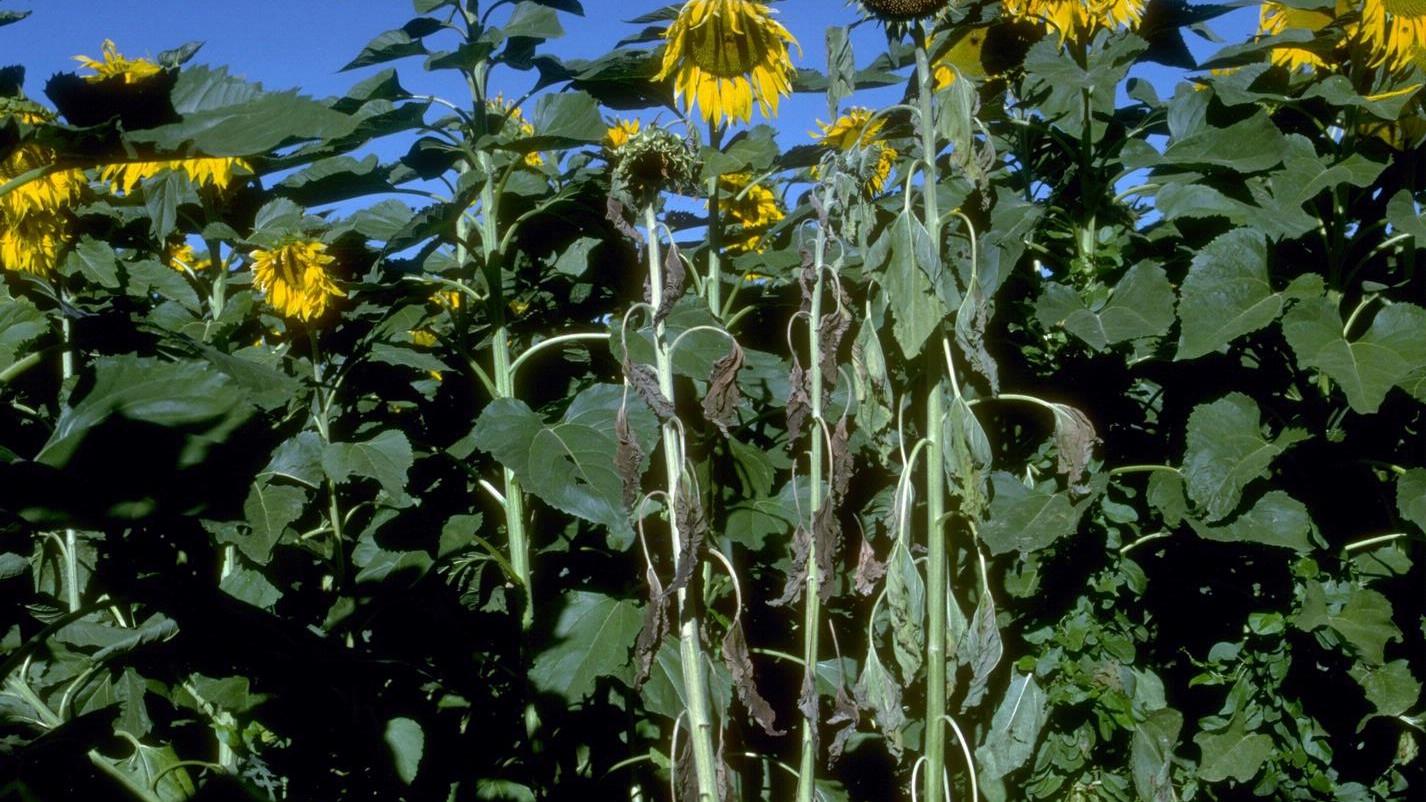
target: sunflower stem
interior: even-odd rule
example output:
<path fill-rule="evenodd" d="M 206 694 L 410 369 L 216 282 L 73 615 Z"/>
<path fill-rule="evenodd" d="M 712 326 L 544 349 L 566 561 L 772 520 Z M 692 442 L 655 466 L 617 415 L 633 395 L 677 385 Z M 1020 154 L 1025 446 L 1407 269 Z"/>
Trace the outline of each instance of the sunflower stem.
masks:
<path fill-rule="evenodd" d="M 77 530 L 68 527 L 65 531 L 64 546 L 64 580 L 68 606 L 71 612 L 80 609 L 81 597 L 79 582 L 79 561 L 77 547 Z M 61 392 L 67 391 L 67 386 L 75 373 L 75 360 L 73 342 L 72 322 L 64 307 L 65 294 L 63 288 L 57 285 L 56 290 L 61 302 L 61 337 L 63 345 L 61 355 Z"/>
<path fill-rule="evenodd" d="M 699 798 L 698 802 L 714 802 L 718 800 L 716 769 L 708 707 L 703 655 L 701 650 L 699 621 L 685 587 L 677 591 L 681 667 L 686 691 L 686 711 L 690 733 Z M 661 434 L 666 472 L 670 542 L 673 554 L 682 555 L 681 536 L 674 507 L 682 480 L 681 430 L 674 421 L 663 422 Z M 643 209 L 649 243 L 647 254 L 651 298 L 662 298 L 663 280 L 656 212 L 652 202 Z M 654 324 L 654 349 L 660 390 L 669 400 L 674 397 L 672 360 L 663 321 Z"/>
<path fill-rule="evenodd" d="M 811 439 L 809 472 L 811 520 L 809 524 L 810 543 L 806 559 L 807 578 L 804 593 L 803 650 L 804 675 L 815 675 L 819 649 L 820 613 L 820 585 L 822 580 L 817 565 L 815 525 L 818 514 L 823 504 L 822 471 L 824 456 L 825 425 L 822 408 L 823 386 L 820 328 L 827 232 L 820 224 L 814 240 L 813 263 L 816 276 L 809 306 L 808 331 L 808 346 L 811 417 Z M 818 719 L 814 718 L 803 722 L 797 796 L 798 802 L 813 802 L 815 791 Z M 824 207 L 831 202 L 830 184 L 823 194 Z"/>
<path fill-rule="evenodd" d="M 708 249 L 707 279 L 705 283 L 707 302 L 711 312 L 718 320 L 723 318 L 721 275 L 721 223 L 719 189 L 719 176 L 715 175 L 709 178 L 707 184 L 709 216 L 707 229 Z M 717 151 L 721 144 L 723 129 L 720 124 L 709 122 L 710 147 Z"/>
<path fill-rule="evenodd" d="M 925 392 L 926 440 L 927 603 L 928 610 L 926 699 L 924 755 L 927 761 L 923 799 L 940 800 L 943 795 L 945 755 L 946 675 L 945 652 L 947 596 L 946 556 L 947 548 L 943 516 L 944 477 L 941 452 L 942 442 L 943 394 L 940 383 L 941 370 L 935 354 L 929 353 Z M 926 31 L 917 30 L 915 50 L 919 111 L 917 116 L 919 133 L 922 139 L 923 179 L 922 187 L 924 222 L 934 247 L 939 253 L 941 240 L 937 190 L 938 183 L 936 130 L 932 99 L 933 81 L 926 41 Z"/>

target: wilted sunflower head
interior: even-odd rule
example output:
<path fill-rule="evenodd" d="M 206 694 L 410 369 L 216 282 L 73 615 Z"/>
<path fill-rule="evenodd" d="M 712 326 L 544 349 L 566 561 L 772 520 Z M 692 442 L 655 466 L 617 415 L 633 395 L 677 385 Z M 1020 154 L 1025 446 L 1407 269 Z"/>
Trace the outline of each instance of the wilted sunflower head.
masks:
<path fill-rule="evenodd" d="M 881 194 L 900 154 L 881 137 L 885 124 L 885 118 L 874 118 L 872 110 L 862 107 L 853 107 L 829 124 L 819 123 L 821 134 L 813 136 L 823 144 L 839 151 L 838 166 L 843 173 L 853 175 L 864 196 L 870 198 Z M 820 170 L 814 168 L 814 178 Z"/>
<path fill-rule="evenodd" d="M 885 22 L 900 23 L 913 21 L 935 15 L 950 7 L 950 0 L 860 0 L 859 4 L 867 15 Z"/>
<path fill-rule="evenodd" d="M 282 315 L 304 321 L 314 320 L 325 312 L 331 299 L 346 295 L 335 283 L 327 268 L 336 261 L 334 257 L 326 253 L 326 244 L 319 241 L 303 239 L 288 241 L 269 250 L 257 249 L 251 254 L 254 285 L 266 295 L 269 303 Z"/>
<path fill-rule="evenodd" d="M 1315 33 L 1334 23 L 1334 16 L 1330 11 L 1319 9 L 1300 9 L 1270 0 L 1265 0 L 1260 7 L 1258 33 L 1262 36 L 1276 35 L 1288 30 L 1303 30 Z M 1270 59 L 1271 63 L 1294 71 L 1324 68 L 1328 65 L 1319 54 L 1305 47 L 1286 45 L 1272 48 Z"/>
<path fill-rule="evenodd" d="M 1003 0 L 1005 12 L 1014 20 L 1041 24 L 1048 32 L 1056 33 L 1062 43 L 1066 40 L 1087 41 L 1099 30 L 1113 31 L 1122 28 L 1136 29 L 1142 19 L 1147 0 Z"/>
<path fill-rule="evenodd" d="M 19 186 L 0 198 L 0 214 L 8 218 L 37 213 L 52 213 L 75 204 L 87 184 L 81 170 L 67 169 L 50 171 Z M 25 142 L 0 161 L 0 183 L 5 183 L 33 170 L 53 164 L 57 158 L 53 149 L 31 142 Z M 28 125 L 39 125 L 53 120 L 47 110 L 26 101 L 13 100 L 8 102 L 0 102 L 0 115 L 11 116 Z"/>
<path fill-rule="evenodd" d="M 662 189 L 681 193 L 693 190 L 699 169 L 694 144 L 659 126 L 651 126 L 632 136 L 622 147 L 612 175 L 612 189 L 616 195 L 622 195 L 637 207 L 645 204 Z"/>
<path fill-rule="evenodd" d="M 119 77 L 126 84 L 138 83 L 161 72 L 161 66 L 145 58 L 127 59 L 119 53 L 113 40 L 105 39 L 102 46 L 102 61 L 79 55 L 72 57 L 82 65 L 94 71 L 92 75 L 83 76 L 85 80 L 91 83 L 97 83 L 107 79 Z"/>
<path fill-rule="evenodd" d="M 165 264 L 177 271 L 195 273 L 202 271 L 212 265 L 209 259 L 200 258 L 195 250 L 187 241 L 179 239 L 170 241 L 165 247 L 164 260 Z"/>
<path fill-rule="evenodd" d="M 752 0 L 688 0 L 664 34 L 667 42 L 656 81 L 673 76 L 675 100 L 686 96 L 689 109 L 697 108 L 705 120 L 717 126 L 724 118 L 750 120 L 754 100 L 765 117 L 776 115 L 781 95 L 790 95 L 793 69 L 787 44 L 797 44 L 790 32 L 773 18 L 774 12 L 766 4 Z"/>
<path fill-rule="evenodd" d="M 525 117 L 522 109 L 504 98 L 502 93 L 486 101 L 488 112 L 503 121 L 503 132 L 511 137 L 526 138 L 536 135 L 535 127 Z M 527 167 L 537 168 L 543 165 L 543 157 L 537 150 L 524 155 L 523 162 Z"/>
<path fill-rule="evenodd" d="M 878 140 L 885 125 L 885 119 L 880 117 L 873 120 L 873 110 L 863 107 L 853 107 L 829 124 L 817 121 L 821 132 L 813 135 L 821 144 L 844 151 L 859 146 L 866 146 Z"/>
<path fill-rule="evenodd" d="M 722 210 L 726 219 L 739 227 L 725 242 L 725 248 L 731 255 L 763 250 L 768 246 L 763 237 L 771 227 L 785 217 L 776 194 L 762 184 L 753 182 L 750 174 L 745 172 L 720 176 L 718 181 L 719 187 L 726 195 L 722 201 Z"/>
<path fill-rule="evenodd" d="M 1360 40 L 1370 54 L 1372 67 L 1386 66 L 1390 71 L 1402 71 L 1426 59 L 1426 0 L 1364 0 L 1359 21 L 1353 28 L 1354 37 Z"/>
<path fill-rule="evenodd" d="M 63 214 L 39 213 L 16 217 L 6 216 L 0 222 L 0 265 L 9 270 L 27 273 L 42 277 L 49 275 L 57 267 L 60 251 L 70 237 L 70 219 Z"/>

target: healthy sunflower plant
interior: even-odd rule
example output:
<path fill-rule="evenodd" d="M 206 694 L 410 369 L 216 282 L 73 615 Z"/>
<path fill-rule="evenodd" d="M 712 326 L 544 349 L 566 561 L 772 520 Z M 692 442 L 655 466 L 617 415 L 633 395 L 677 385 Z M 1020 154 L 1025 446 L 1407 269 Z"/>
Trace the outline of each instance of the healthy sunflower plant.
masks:
<path fill-rule="evenodd" d="M 825 32 L 825 63 L 809 63 L 789 28 L 793 3 L 705 0 L 634 11 L 628 38 L 594 60 L 563 59 L 553 42 L 587 9 L 572 0 L 417 0 L 345 65 L 363 76 L 340 98 L 270 90 L 202 61 L 197 43 L 142 57 L 105 40 L 31 97 L 20 66 L 0 71 L 0 799 L 600 800 L 1410 800 L 1421 795 L 1426 623 L 1421 562 L 1426 530 L 1426 290 L 1421 273 L 1424 16 L 1407 0 L 1264 2 L 1255 34 L 1196 62 L 1183 41 L 1228 9 L 1166 1 L 1007 0 L 997 4 L 860 0 Z M 789 120 L 797 93 L 826 104 L 819 121 Z M 1181 71 L 1167 98 L 1144 77 L 1148 64 Z"/>

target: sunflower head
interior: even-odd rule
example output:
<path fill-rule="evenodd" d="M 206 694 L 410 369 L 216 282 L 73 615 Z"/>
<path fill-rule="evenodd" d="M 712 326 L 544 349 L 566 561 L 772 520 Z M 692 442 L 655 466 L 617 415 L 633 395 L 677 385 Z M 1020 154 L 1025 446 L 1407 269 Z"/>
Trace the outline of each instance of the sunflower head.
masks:
<path fill-rule="evenodd" d="M 319 241 L 303 239 L 288 241 L 269 250 L 259 249 L 252 252 L 253 282 L 266 295 L 269 303 L 280 313 L 286 317 L 309 322 L 320 317 L 327 309 L 331 299 L 346 295 L 335 283 L 328 268 L 336 259 L 326 253 L 326 244 Z"/>
<path fill-rule="evenodd" d="M 196 273 L 202 271 L 211 266 L 210 260 L 200 257 L 193 247 L 187 242 L 181 239 L 171 241 L 165 246 L 164 263 L 176 271 Z"/>
<path fill-rule="evenodd" d="M 129 194 L 144 180 L 168 170 L 184 173 L 198 187 L 210 187 L 220 191 L 226 190 L 240 174 L 251 172 L 251 166 L 242 159 L 234 157 L 199 157 L 190 159 L 128 162 L 105 165 L 100 172 L 100 180 L 108 184 L 112 192 Z"/>
<path fill-rule="evenodd" d="M 144 58 L 128 59 L 121 55 L 113 41 L 105 39 L 102 46 L 102 60 L 98 60 L 82 55 L 72 57 L 84 67 L 93 70 L 93 74 L 84 76 L 85 81 L 96 83 L 113 78 L 121 78 L 124 84 L 139 83 L 161 72 L 162 68 L 156 63 Z"/>
<path fill-rule="evenodd" d="M 699 171 L 695 144 L 663 128 L 652 126 L 641 131 L 632 137 L 623 145 L 612 175 L 612 189 L 615 194 L 623 196 L 636 206 L 641 206 L 661 191 L 688 192 L 694 188 Z"/>
<path fill-rule="evenodd" d="M 613 154 L 620 150 L 629 140 L 639 132 L 641 123 L 638 119 L 616 119 L 607 129 L 603 141 L 603 146 L 608 153 Z"/>
<path fill-rule="evenodd" d="M 872 110 L 861 107 L 853 107 L 829 124 L 818 123 L 822 133 L 813 135 L 820 143 L 837 151 L 838 166 L 841 171 L 854 177 L 864 197 L 870 198 L 881 194 L 898 158 L 898 152 L 885 141 L 881 134 L 885 126 L 885 118 L 873 117 Z M 821 171 L 817 168 L 813 169 L 814 178 Z"/>
<path fill-rule="evenodd" d="M 725 194 L 721 207 L 726 219 L 739 227 L 725 241 L 726 250 L 732 255 L 765 250 L 767 246 L 764 236 L 771 227 L 785 217 L 776 194 L 764 185 L 753 182 L 750 173 L 738 173 L 720 176 L 718 182 L 720 188 Z"/>
<path fill-rule="evenodd" d="M 1375 67 L 1385 66 L 1389 71 L 1398 72 L 1406 70 L 1413 64 L 1426 60 L 1426 0 L 1364 0 L 1361 9 L 1360 20 L 1349 32 L 1363 44 L 1370 55 L 1371 65 Z"/>
<path fill-rule="evenodd" d="M 1300 9 L 1270 0 L 1265 0 L 1260 7 L 1258 34 L 1264 36 L 1272 36 L 1288 30 L 1302 30 L 1316 33 L 1334 22 L 1334 15 L 1329 11 L 1317 9 Z M 1308 71 L 1327 67 L 1325 60 L 1313 50 L 1301 46 L 1285 45 L 1272 48 L 1270 59 L 1272 64 L 1284 67 L 1291 71 L 1304 70 Z"/>
<path fill-rule="evenodd" d="M 1037 23 L 1049 32 L 1056 33 L 1062 43 L 1068 39 L 1087 42 L 1099 30 L 1113 31 L 1123 28 L 1136 29 L 1142 20 L 1147 0 L 1004 0 L 1004 10 L 1013 21 Z"/>
<path fill-rule="evenodd" d="M 885 118 L 879 117 L 873 120 L 873 111 L 864 107 L 853 107 L 829 124 L 818 122 L 820 132 L 812 135 L 822 145 L 846 151 L 858 146 L 867 146 L 878 140 L 885 125 Z"/>
<path fill-rule="evenodd" d="M 57 266 L 61 251 L 70 238 L 70 222 L 66 215 L 54 213 L 39 213 L 16 217 L 6 215 L 0 222 L 0 264 L 6 269 L 44 277 L 52 273 Z"/>
<path fill-rule="evenodd" d="M 866 14 L 884 22 L 901 23 L 917 20 L 935 15 L 950 7 L 950 0 L 860 0 L 860 4 Z"/>
<path fill-rule="evenodd" d="M 504 98 L 503 94 L 499 94 L 495 97 L 486 101 L 488 112 L 496 117 L 497 124 L 503 123 L 502 133 L 515 138 L 526 138 L 534 136 L 536 132 L 535 127 L 525 117 L 522 109 Z M 528 167 L 537 168 L 543 165 L 543 157 L 537 150 L 524 155 L 523 162 Z"/>
<path fill-rule="evenodd" d="M 781 96 L 791 94 L 791 76 L 794 70 L 788 48 L 796 40 L 773 16 L 774 12 L 766 4 L 752 0 L 688 0 L 665 33 L 666 43 L 656 81 L 673 77 L 675 99 L 685 98 L 690 111 L 696 107 L 703 118 L 715 126 L 734 118 L 750 121 L 754 100 L 765 118 L 776 115 Z"/>

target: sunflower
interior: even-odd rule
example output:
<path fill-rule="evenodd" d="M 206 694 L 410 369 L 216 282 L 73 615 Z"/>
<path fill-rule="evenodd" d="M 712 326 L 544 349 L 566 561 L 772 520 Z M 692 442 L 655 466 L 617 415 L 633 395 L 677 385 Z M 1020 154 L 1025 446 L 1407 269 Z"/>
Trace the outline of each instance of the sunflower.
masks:
<path fill-rule="evenodd" d="M 535 135 L 535 128 L 524 116 L 522 109 L 505 99 L 503 94 L 487 101 L 487 107 L 490 112 L 504 118 L 507 131 L 513 136 L 527 138 Z M 533 151 L 523 156 L 523 162 L 527 167 L 537 168 L 543 165 L 543 158 L 539 152 Z"/>
<path fill-rule="evenodd" d="M 744 172 L 720 176 L 718 181 L 720 188 L 732 197 L 724 199 L 722 208 L 727 219 L 740 226 L 740 232 L 724 244 L 731 255 L 765 250 L 764 234 L 776 223 L 786 217 L 775 194 L 765 186 L 752 182 L 751 174 Z"/>
<path fill-rule="evenodd" d="M 183 240 L 175 240 L 165 246 L 164 263 L 176 271 L 197 273 L 206 269 L 212 265 L 210 260 L 200 258 L 192 246 Z"/>
<path fill-rule="evenodd" d="M 986 26 L 973 28 L 959 37 L 954 44 L 935 60 L 932 66 L 934 86 L 934 91 L 939 91 L 952 85 L 959 75 L 978 80 L 983 80 L 990 77 L 982 62 L 982 55 L 989 28 Z"/>
<path fill-rule="evenodd" d="M 862 181 L 862 190 L 866 197 L 874 197 L 882 192 L 899 155 L 897 150 L 884 142 L 880 136 L 885 124 L 884 118 L 873 118 L 872 110 L 862 107 L 853 107 L 830 124 L 818 123 L 821 133 L 812 135 L 821 143 L 845 153 L 859 150 L 866 153 Z"/>
<path fill-rule="evenodd" d="M 454 289 L 445 289 L 437 291 L 431 295 L 431 300 L 441 307 L 447 309 L 456 310 L 462 308 L 464 295 L 460 290 Z"/>
<path fill-rule="evenodd" d="M 686 95 L 689 108 L 698 107 L 704 120 L 719 125 L 725 117 L 750 121 L 754 99 L 765 118 L 776 115 L 781 95 L 790 95 L 793 68 L 787 44 L 797 42 L 773 16 L 774 12 L 763 3 L 752 0 L 688 0 L 664 35 L 667 40 L 656 81 L 673 76 L 675 100 Z"/>
<path fill-rule="evenodd" d="M 115 43 L 111 40 L 105 39 L 102 46 L 103 56 L 102 61 L 79 55 L 72 57 L 82 65 L 94 71 L 92 75 L 83 76 L 91 84 L 118 77 L 126 84 L 138 83 L 161 72 L 161 66 L 145 58 L 127 59 L 118 53 Z"/>
<path fill-rule="evenodd" d="M 641 124 L 638 119 L 631 119 L 627 120 L 619 119 L 607 128 L 603 143 L 605 150 L 612 153 L 617 151 L 639 132 Z"/>
<path fill-rule="evenodd" d="M 1040 23 L 1049 31 L 1058 33 L 1061 43 L 1070 38 L 1080 41 L 1089 40 L 1098 29 L 1115 30 L 1122 27 L 1136 28 L 1142 19 L 1147 0 L 1005 0 L 1004 9 L 1014 20 Z"/>
<path fill-rule="evenodd" d="M 43 277 L 53 271 L 58 264 L 60 251 L 70 238 L 70 219 L 61 213 L 40 212 L 17 217 L 6 215 L 0 221 L 0 262 L 8 269 Z"/>
<path fill-rule="evenodd" d="M 251 167 L 244 160 L 234 157 L 200 157 L 190 159 L 130 162 L 107 165 L 101 169 L 100 180 L 108 183 L 112 191 L 128 194 L 143 180 L 154 176 L 165 170 L 181 171 L 194 183 L 200 186 L 210 186 L 224 191 L 233 183 L 237 170 L 251 171 Z"/>
<path fill-rule="evenodd" d="M 320 241 L 303 240 L 284 244 L 270 250 L 255 250 L 252 254 L 254 284 L 267 295 L 269 303 L 283 315 L 307 321 L 320 317 L 325 311 L 331 298 L 346 295 L 335 284 L 327 268 L 336 260 L 326 253 L 326 245 Z"/>
<path fill-rule="evenodd" d="M 1288 30 L 1303 30 L 1316 33 L 1334 22 L 1334 15 L 1327 11 L 1316 9 L 1300 9 L 1269 0 L 1265 0 L 1260 7 L 1258 33 L 1262 36 L 1276 35 Z M 1291 71 L 1302 70 L 1310 71 L 1328 66 L 1322 57 L 1310 49 L 1298 46 L 1285 45 L 1272 48 L 1270 59 L 1272 64 L 1284 67 Z"/>
<path fill-rule="evenodd" d="M 948 0 L 859 0 L 864 12 L 885 22 L 908 22 L 934 15 L 949 6 Z"/>
<path fill-rule="evenodd" d="M 1393 71 L 1404 70 L 1414 62 L 1426 59 L 1426 0 L 1364 0 L 1360 21 L 1355 27 L 1355 32 L 1370 51 L 1373 66 L 1384 66 Z"/>

